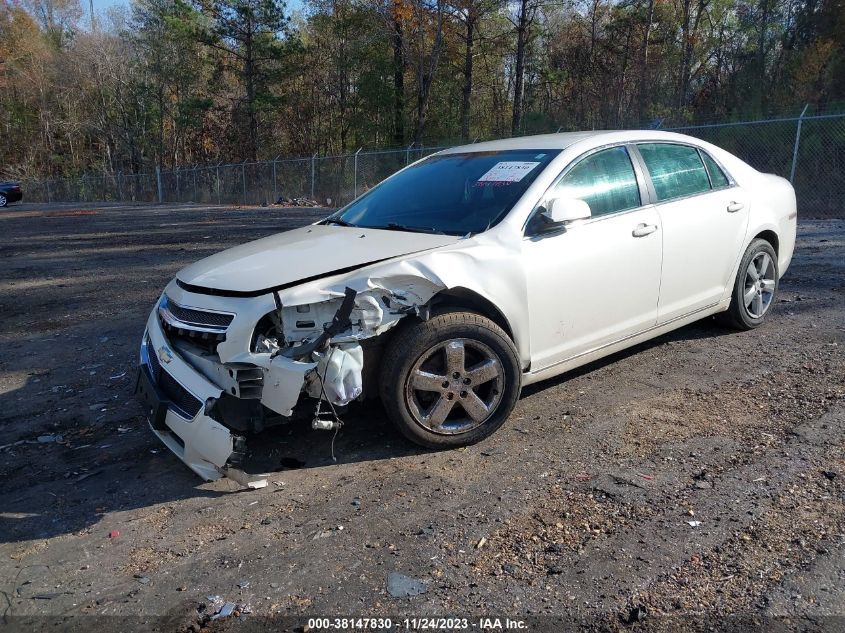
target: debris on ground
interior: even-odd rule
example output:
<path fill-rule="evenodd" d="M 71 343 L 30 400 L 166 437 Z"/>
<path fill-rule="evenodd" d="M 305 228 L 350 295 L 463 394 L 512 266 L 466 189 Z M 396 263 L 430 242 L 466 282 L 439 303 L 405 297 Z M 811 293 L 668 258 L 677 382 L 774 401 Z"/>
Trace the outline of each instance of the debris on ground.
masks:
<path fill-rule="evenodd" d="M 648 612 L 644 605 L 638 605 L 631 608 L 628 613 L 626 618 L 623 620 L 628 624 L 634 624 L 643 621 L 646 617 Z"/>
<path fill-rule="evenodd" d="M 283 196 L 278 198 L 275 204 L 276 206 L 289 207 L 320 207 L 319 203 L 311 199 L 304 197 L 287 198 Z"/>
<path fill-rule="evenodd" d="M 397 598 L 411 597 L 424 594 L 427 590 L 425 582 L 419 579 L 411 577 L 395 572 L 389 572 L 387 579 L 387 588 L 388 592 L 392 597 Z"/>
<path fill-rule="evenodd" d="M 233 614 L 235 610 L 237 605 L 232 602 L 225 602 L 219 610 L 219 611 L 212 616 L 211 619 L 214 620 L 227 617 Z"/>

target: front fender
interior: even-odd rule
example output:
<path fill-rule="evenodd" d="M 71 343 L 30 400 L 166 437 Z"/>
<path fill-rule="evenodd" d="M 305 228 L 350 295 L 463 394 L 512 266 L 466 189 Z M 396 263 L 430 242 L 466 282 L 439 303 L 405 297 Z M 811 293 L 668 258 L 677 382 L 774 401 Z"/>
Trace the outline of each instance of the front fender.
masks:
<path fill-rule="evenodd" d="M 305 305 L 341 298 L 348 286 L 360 294 L 370 291 L 386 292 L 397 299 L 396 303 L 408 307 L 409 313 L 429 302 L 434 296 L 445 290 L 464 289 L 481 297 L 496 308 L 508 324 L 523 366 L 527 367 L 530 357 L 528 330 L 528 310 L 526 296 L 524 271 L 517 251 L 493 238 L 483 239 L 484 235 L 466 239 L 453 246 L 411 257 L 383 262 L 347 273 L 310 282 L 278 292 L 283 306 Z"/>

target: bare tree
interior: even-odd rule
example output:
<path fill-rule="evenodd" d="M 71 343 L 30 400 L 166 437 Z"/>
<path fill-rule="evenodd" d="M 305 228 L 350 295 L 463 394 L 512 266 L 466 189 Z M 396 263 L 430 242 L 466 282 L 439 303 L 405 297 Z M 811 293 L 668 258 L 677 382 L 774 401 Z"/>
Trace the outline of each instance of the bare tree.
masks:
<path fill-rule="evenodd" d="M 531 34 L 531 28 L 536 17 L 539 4 L 537 0 L 518 0 L 518 7 L 516 17 L 510 19 L 515 28 L 516 34 L 516 51 L 513 70 L 514 78 L 513 105 L 511 127 L 511 134 L 515 136 L 520 133 L 524 114 L 524 87 L 526 63 L 526 52 Z"/>
<path fill-rule="evenodd" d="M 414 130 L 414 142 L 415 146 L 421 146 L 425 129 L 432 86 L 438 66 L 443 47 L 444 11 L 444 0 L 434 0 L 433 6 L 430 0 L 414 0 L 414 13 L 416 25 L 416 40 L 417 44 L 416 57 L 417 90 L 416 107 L 416 120 Z M 434 31 L 430 48 L 427 43 L 430 22 L 433 22 Z"/>

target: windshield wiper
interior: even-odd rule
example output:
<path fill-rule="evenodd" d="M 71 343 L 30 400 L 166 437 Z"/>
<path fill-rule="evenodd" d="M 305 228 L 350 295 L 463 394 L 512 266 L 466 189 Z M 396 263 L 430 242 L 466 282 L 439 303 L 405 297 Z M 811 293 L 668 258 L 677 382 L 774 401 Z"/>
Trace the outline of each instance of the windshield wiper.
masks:
<path fill-rule="evenodd" d="M 422 233 L 445 234 L 445 232 L 431 227 L 422 227 L 408 226 L 393 222 L 381 226 L 368 227 L 370 228 L 380 230 L 390 230 Z"/>
<path fill-rule="evenodd" d="M 356 227 L 357 225 L 348 222 L 339 218 L 331 217 L 323 220 L 322 224 L 329 225 L 327 224 L 332 224 L 340 226 L 349 227 Z"/>

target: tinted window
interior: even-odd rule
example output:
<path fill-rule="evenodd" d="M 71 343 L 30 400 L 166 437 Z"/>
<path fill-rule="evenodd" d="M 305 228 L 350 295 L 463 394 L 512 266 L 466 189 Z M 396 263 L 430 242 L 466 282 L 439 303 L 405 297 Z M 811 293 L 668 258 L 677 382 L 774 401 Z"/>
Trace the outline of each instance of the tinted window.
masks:
<path fill-rule="evenodd" d="M 328 219 L 359 227 L 446 233 L 458 235 L 481 232 L 494 225 L 505 216 L 552 159 L 558 154 L 560 150 L 510 150 L 439 155 L 430 157 L 420 163 L 389 178 Z"/>
<path fill-rule="evenodd" d="M 655 189 L 658 201 L 668 200 L 703 192 L 710 189 L 710 181 L 697 149 L 687 146 L 661 143 L 637 145 L 648 169 Z"/>
<path fill-rule="evenodd" d="M 608 214 L 637 207 L 641 204 L 638 185 L 629 155 L 625 147 L 616 147 L 600 151 L 585 158 L 579 162 L 560 180 L 555 189 L 555 196 L 579 199 L 588 203 L 593 216 Z"/>
<path fill-rule="evenodd" d="M 729 181 L 722 170 L 714 160 L 706 153 L 702 151 L 701 154 L 710 176 L 711 184 L 714 189 L 729 186 Z"/>

